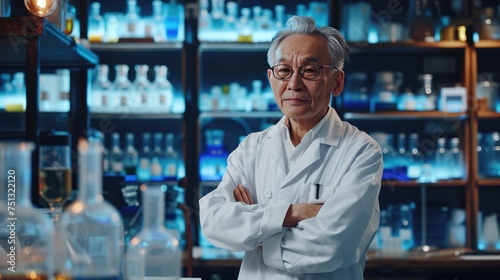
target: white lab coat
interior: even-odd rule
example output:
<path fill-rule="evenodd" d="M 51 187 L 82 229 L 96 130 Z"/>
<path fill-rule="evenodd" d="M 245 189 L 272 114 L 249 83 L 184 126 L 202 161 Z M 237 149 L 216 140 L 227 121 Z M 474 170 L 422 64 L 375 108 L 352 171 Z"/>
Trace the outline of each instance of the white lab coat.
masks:
<path fill-rule="evenodd" d="M 285 122 L 285 116 L 275 125 L 263 131 L 249 134 L 229 156 L 227 170 L 217 188 L 200 199 L 200 221 L 204 236 L 215 246 L 238 251 L 246 251 L 239 274 L 239 280 L 317 279 L 340 280 L 363 279 L 365 255 L 379 225 L 379 207 L 378 198 L 383 167 L 382 155 L 379 145 L 368 135 L 346 122 L 342 121 L 332 107 L 326 116 L 327 120 L 305 151 L 287 173 L 286 168 L 287 157 L 284 150 L 281 129 Z M 301 221 L 295 228 L 282 228 L 283 219 L 291 203 L 306 203 L 325 202 L 316 217 Z M 249 205 L 236 201 L 232 190 L 240 183 L 249 189 L 255 204 Z M 316 199 L 316 184 L 320 185 L 318 199 Z"/>

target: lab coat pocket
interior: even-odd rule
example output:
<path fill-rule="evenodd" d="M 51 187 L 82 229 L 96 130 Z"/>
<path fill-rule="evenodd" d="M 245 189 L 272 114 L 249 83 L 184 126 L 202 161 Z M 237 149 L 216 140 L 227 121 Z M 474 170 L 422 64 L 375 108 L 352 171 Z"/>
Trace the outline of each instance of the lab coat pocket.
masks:
<path fill-rule="evenodd" d="M 308 188 L 306 188 L 308 192 L 307 195 L 307 202 L 310 203 L 316 203 L 318 204 L 323 203 L 330 197 L 335 193 L 335 187 L 330 185 L 316 184 L 310 184 Z"/>

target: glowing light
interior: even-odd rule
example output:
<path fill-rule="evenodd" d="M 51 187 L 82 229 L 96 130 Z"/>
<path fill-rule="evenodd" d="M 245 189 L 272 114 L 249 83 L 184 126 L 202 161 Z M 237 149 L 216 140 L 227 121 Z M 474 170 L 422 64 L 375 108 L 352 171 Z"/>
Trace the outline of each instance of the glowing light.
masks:
<path fill-rule="evenodd" d="M 34 15 L 39 17 L 43 17 L 47 16 L 51 14 L 56 10 L 57 4 L 57 0 L 24 0 L 24 3 L 28 11 Z"/>

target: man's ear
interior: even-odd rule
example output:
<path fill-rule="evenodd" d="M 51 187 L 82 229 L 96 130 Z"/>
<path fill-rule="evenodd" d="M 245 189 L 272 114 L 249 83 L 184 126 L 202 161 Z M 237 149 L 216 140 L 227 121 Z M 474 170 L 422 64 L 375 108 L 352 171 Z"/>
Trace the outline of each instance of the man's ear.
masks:
<path fill-rule="evenodd" d="M 334 76 L 334 86 L 332 89 L 332 95 L 336 97 L 339 96 L 342 91 L 344 87 L 344 82 L 345 74 L 343 70 L 338 70 L 333 74 Z"/>
<path fill-rule="evenodd" d="M 269 69 L 267 71 L 268 80 L 270 81 L 272 75 L 272 71 L 273 70 Z"/>

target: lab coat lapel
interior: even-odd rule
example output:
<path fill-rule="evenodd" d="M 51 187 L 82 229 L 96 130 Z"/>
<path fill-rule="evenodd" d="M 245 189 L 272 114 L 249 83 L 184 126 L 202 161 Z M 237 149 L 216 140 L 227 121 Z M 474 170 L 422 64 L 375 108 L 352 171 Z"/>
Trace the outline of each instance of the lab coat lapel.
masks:
<path fill-rule="evenodd" d="M 321 145 L 326 145 L 334 147 L 338 147 L 342 133 L 343 127 L 342 121 L 334 109 L 332 108 L 329 113 L 327 123 L 317 132 L 317 136 L 295 165 L 286 176 L 281 188 L 284 188 L 288 185 L 294 182 L 296 177 L 301 176 L 306 172 L 309 167 L 317 161 L 321 159 Z"/>
<path fill-rule="evenodd" d="M 300 157 L 295 165 L 291 168 L 284 181 L 282 187 L 283 188 L 290 184 L 294 182 L 294 179 L 298 177 L 303 179 L 303 172 L 307 172 L 308 168 L 321 158 L 320 153 L 321 139 L 315 139 L 304 153 Z"/>
<path fill-rule="evenodd" d="M 276 167 L 281 170 L 282 174 L 286 174 L 286 156 L 284 153 L 283 140 L 282 142 L 279 126 L 272 127 L 273 131 L 267 137 L 267 144 L 263 145 L 264 146 L 263 150 L 263 154 L 270 157 L 268 163 L 276 163 Z M 274 165 L 272 168 L 275 169 Z"/>

